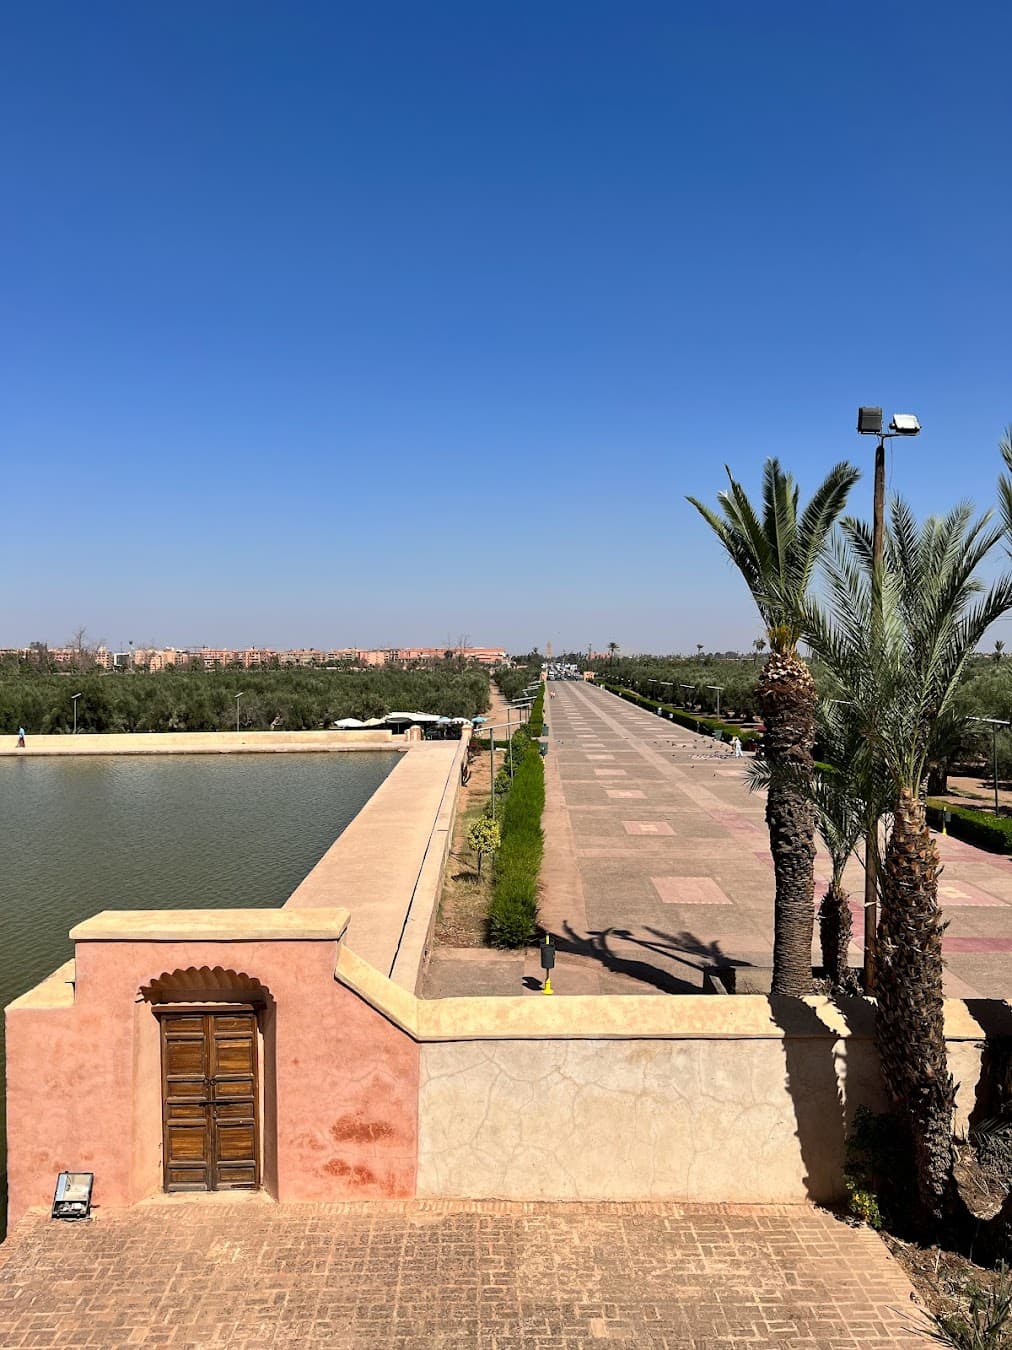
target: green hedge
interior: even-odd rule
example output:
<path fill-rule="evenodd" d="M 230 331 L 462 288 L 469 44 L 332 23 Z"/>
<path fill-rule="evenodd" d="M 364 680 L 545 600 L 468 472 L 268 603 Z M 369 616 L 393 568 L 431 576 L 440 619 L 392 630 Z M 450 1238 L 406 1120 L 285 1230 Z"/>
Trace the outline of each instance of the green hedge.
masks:
<path fill-rule="evenodd" d="M 659 706 L 665 718 L 698 733 L 712 736 L 718 729 L 726 739 L 738 736 L 744 749 L 756 749 L 761 743 L 761 734 L 753 731 L 746 731 L 739 727 L 716 719 L 689 713 L 670 704 L 660 702 L 655 698 L 648 698 L 624 687 L 602 682 L 599 686 L 651 712 L 655 712 Z"/>
<path fill-rule="evenodd" d="M 502 842 L 495 856 L 493 894 L 489 915 L 489 936 L 494 947 L 517 948 L 526 945 L 535 935 L 538 912 L 537 888 L 543 849 L 542 816 L 545 798 L 543 761 L 536 745 L 527 744 L 519 765 L 515 767 L 512 783 L 502 805 L 500 821 Z"/>
<path fill-rule="evenodd" d="M 543 681 L 531 707 L 527 726 L 531 737 L 537 737 L 542 734 L 544 713 L 545 685 Z"/>
<path fill-rule="evenodd" d="M 941 829 L 943 824 L 942 811 L 949 811 L 948 833 L 963 841 L 997 853 L 1012 853 L 1012 818 L 998 817 L 974 809 L 947 803 L 944 799 L 930 798 L 926 802 L 928 823 L 935 829 Z"/>

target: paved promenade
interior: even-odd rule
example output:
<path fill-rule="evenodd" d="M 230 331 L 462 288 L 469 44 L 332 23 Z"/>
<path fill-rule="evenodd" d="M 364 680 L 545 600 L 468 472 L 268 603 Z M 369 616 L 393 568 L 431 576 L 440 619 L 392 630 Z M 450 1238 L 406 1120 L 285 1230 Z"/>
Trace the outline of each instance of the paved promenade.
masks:
<path fill-rule="evenodd" d="M 689 1350 L 927 1350 L 910 1284 L 877 1236 L 807 1207 L 772 1207 L 433 1202 L 284 1206 L 254 1197 L 239 1203 L 221 1198 L 161 1200 L 77 1225 L 53 1223 L 36 1213 L 25 1218 L 0 1252 L 0 1335 L 4 1347 L 189 1350 L 321 1347 L 343 1350 L 580 1350 L 599 1345 Z"/>
<path fill-rule="evenodd" d="M 556 937 L 560 955 L 553 984 L 558 994 L 699 992 L 705 968 L 717 964 L 769 966 L 772 956 L 774 882 L 762 797 L 747 792 L 743 766 L 723 747 L 592 686 L 574 682 L 552 682 L 546 708 L 551 747 L 546 763 L 545 852 L 541 922 Z M 945 937 L 946 993 L 952 997 L 1006 997 L 1009 992 L 1009 955 L 1012 951 L 1012 860 L 937 836 L 945 866 L 940 895 L 949 926 Z M 541 986 L 537 954 L 437 953 L 430 965 L 426 994 L 535 992 Z M 853 964 L 861 964 L 863 949 L 863 868 L 855 857 L 845 873 L 854 921 Z M 816 902 L 830 878 L 829 858 L 821 852 L 816 863 Z"/>
<path fill-rule="evenodd" d="M 548 823 L 544 921 L 576 958 L 584 993 L 594 985 L 587 961 L 598 967 L 596 983 L 603 991 L 629 987 L 630 981 L 668 991 L 699 988 L 702 968 L 715 962 L 766 966 L 772 961 L 773 877 L 762 797 L 748 793 L 742 769 L 719 744 L 684 730 L 599 689 L 557 681 L 548 706 L 554 757 L 548 777 L 553 816 Z M 1008 997 L 1012 942 L 1012 860 L 937 835 L 944 865 L 940 899 L 949 925 L 944 942 L 948 997 Z M 863 868 L 854 858 L 846 872 L 855 932 L 852 960 L 859 965 L 863 954 Z M 816 900 L 831 876 L 828 856 L 821 850 L 816 862 Z M 565 834 L 563 815 L 569 819 L 571 836 Z"/>

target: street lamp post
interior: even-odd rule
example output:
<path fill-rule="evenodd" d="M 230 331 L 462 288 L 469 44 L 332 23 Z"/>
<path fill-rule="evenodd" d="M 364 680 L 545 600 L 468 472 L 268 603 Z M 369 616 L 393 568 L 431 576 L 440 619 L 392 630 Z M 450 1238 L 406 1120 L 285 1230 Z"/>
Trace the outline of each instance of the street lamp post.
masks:
<path fill-rule="evenodd" d="M 970 717 L 969 721 L 990 725 L 992 733 L 992 757 L 994 804 L 994 811 L 996 818 L 999 814 L 998 771 L 997 746 L 997 731 L 1000 726 L 1009 727 L 1012 723 L 1001 719 Z"/>
<path fill-rule="evenodd" d="M 920 431 L 919 421 L 914 414 L 894 414 L 887 431 L 883 431 L 883 416 L 881 407 L 860 407 L 858 413 L 858 433 L 878 436 L 875 458 L 873 501 L 872 578 L 871 595 L 871 635 L 873 654 L 880 654 L 883 638 L 884 505 L 885 487 L 885 440 L 900 437 L 916 436 Z M 875 992 L 877 951 L 878 867 L 879 819 L 868 821 L 865 842 L 864 993 L 869 996 Z"/>
<path fill-rule="evenodd" d="M 244 696 L 244 691 L 241 691 L 235 695 L 236 709 L 236 728 L 237 734 L 240 730 L 239 700 Z"/>
<path fill-rule="evenodd" d="M 82 695 L 80 692 L 72 696 L 73 706 L 73 734 L 77 735 L 77 719 L 78 709 L 77 704 Z"/>
<path fill-rule="evenodd" d="M 724 687 L 722 686 L 708 686 L 706 687 L 716 692 L 716 715 L 719 719 L 720 713 L 720 694 Z"/>

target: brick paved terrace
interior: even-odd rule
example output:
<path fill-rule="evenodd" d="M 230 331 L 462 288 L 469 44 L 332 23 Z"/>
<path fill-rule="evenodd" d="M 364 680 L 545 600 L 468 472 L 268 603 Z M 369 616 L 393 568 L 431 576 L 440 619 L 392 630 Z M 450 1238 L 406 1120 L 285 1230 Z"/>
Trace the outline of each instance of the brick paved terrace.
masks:
<path fill-rule="evenodd" d="M 776 1350 L 927 1350 L 910 1284 L 877 1236 L 808 1206 L 769 1207 L 442 1202 L 390 1202 L 276 1207 L 260 1196 L 238 1201 L 219 1198 L 158 1200 L 127 1211 L 98 1211 L 93 1222 L 57 1224 L 37 1212 L 25 1217 L 0 1252 L 0 1335 L 4 1348 L 143 1347 L 147 1350 L 261 1350 L 265 1347 L 367 1347 L 371 1350 L 440 1350 L 446 1348 L 577 1350 L 597 1345 L 723 1350 L 767 1347 Z"/>

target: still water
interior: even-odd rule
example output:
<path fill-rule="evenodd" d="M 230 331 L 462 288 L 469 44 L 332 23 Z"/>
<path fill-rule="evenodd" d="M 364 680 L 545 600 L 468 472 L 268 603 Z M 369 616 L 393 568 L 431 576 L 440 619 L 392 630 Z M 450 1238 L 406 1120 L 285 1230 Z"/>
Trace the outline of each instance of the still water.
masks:
<path fill-rule="evenodd" d="M 0 759 L 0 1008 L 22 994 L 74 954 L 67 933 L 74 924 L 103 909 L 279 907 L 361 808 L 398 761 L 396 751 L 340 754 L 271 754 Z M 0 1106 L 0 1177 L 5 1176 L 4 1125 Z M 2 1024 L 0 1020 L 0 1104 L 3 1099 Z"/>

